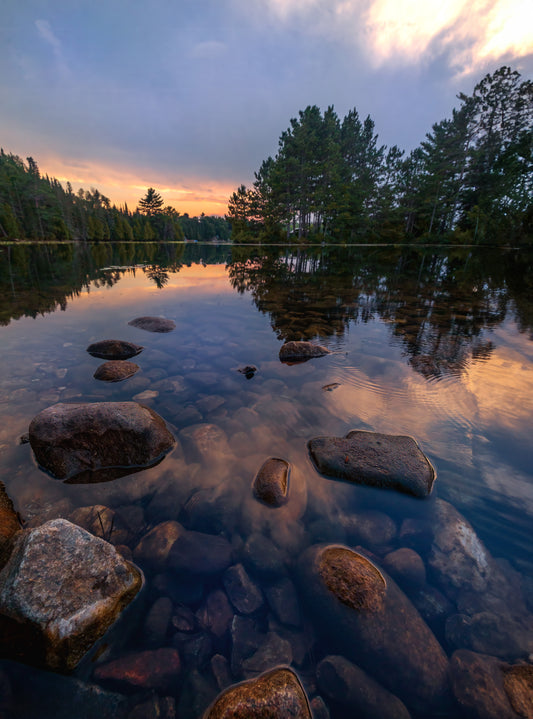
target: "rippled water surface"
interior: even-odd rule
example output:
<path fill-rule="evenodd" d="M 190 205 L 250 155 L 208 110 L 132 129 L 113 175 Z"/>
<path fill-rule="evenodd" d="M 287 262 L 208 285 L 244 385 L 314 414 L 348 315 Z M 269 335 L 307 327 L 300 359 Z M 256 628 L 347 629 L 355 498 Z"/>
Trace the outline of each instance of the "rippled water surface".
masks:
<path fill-rule="evenodd" d="M 34 526 L 54 517 L 75 517 L 77 508 L 100 505 L 116 512 L 112 525 L 91 529 L 131 553 L 149 530 L 170 519 L 186 529 L 225 537 L 232 546 L 232 563 L 242 565 L 262 598 L 259 608 L 247 614 L 223 598 L 229 613 L 216 632 L 206 617 L 215 598 L 228 593 L 223 574 L 214 570 L 186 576 L 146 566 L 146 604 L 119 656 L 165 645 L 180 651 L 180 678 L 155 693 L 102 681 L 103 690 L 126 697 L 116 716 L 166 716 L 199 717 L 224 683 L 215 668 L 224 666 L 228 683 L 252 676 L 279 663 L 293 665 L 311 698 L 321 697 L 332 717 L 350 717 L 360 710 L 317 681 L 316 666 L 325 656 L 342 653 L 333 637 L 323 633 L 295 570 L 299 556 L 312 544 L 331 542 L 364 549 L 379 566 L 397 549 L 407 546 L 423 559 L 426 575 L 415 587 L 399 575 L 398 582 L 433 631 L 448 657 L 461 647 L 513 661 L 526 660 L 533 646 L 515 644 L 516 626 L 531 631 L 531 616 L 521 607 L 510 635 L 482 641 L 471 631 L 453 631 L 459 615 L 471 622 L 488 607 L 468 605 L 469 567 L 463 563 L 460 587 L 448 583 L 431 559 L 440 500 L 448 501 L 462 517 L 502 570 L 501 582 L 520 587 L 527 603 L 532 588 L 533 431 L 533 257 L 525 252 L 464 248 L 336 247 L 320 248 L 110 244 L 90 246 L 0 246 L 0 420 L 1 478 L 25 525 Z M 29 444 L 20 441 L 37 412 L 58 402 L 133 401 L 149 405 L 164 418 L 177 440 L 176 448 L 156 467 L 108 482 L 76 484 L 57 481 L 36 466 Z M 320 477 L 308 457 L 307 440 L 320 435 L 344 436 L 352 428 L 413 436 L 438 472 L 433 492 L 426 500 Z M 86 687 L 6 663 L 6 716 L 30 717 L 40 703 L 52 707 L 40 716 L 63 716 L 53 702 L 85 695 Z M 105 383 L 92 378 L 101 361 L 85 351 L 91 342 L 114 338 L 145 346 L 135 359 L 141 371 L 123 382 Z M 289 502 L 279 510 L 263 506 L 250 489 L 256 472 L 268 457 L 281 457 L 291 463 Z M 302 364 L 281 364 L 278 354 L 283 341 L 305 339 L 324 345 L 333 353 Z M 295 590 L 300 617 L 293 621 L 275 606 L 271 591 L 283 578 Z M 142 315 L 165 316 L 177 324 L 172 333 L 155 335 L 127 324 Z M 463 716 L 458 703 L 437 707 L 409 706 L 411 716 Z M 249 623 L 244 633 L 259 638 L 244 650 L 237 625 L 243 616 Z M 210 440 L 201 447 L 193 430 L 209 424 Z M 94 697 L 85 704 L 86 717 L 103 716 Z M 421 594 L 436 596 L 444 608 L 432 611 Z M 152 629 L 163 596 L 171 608 Z M 237 371 L 248 365 L 258 369 L 246 375 Z M 497 625 L 500 610 L 489 607 Z"/>

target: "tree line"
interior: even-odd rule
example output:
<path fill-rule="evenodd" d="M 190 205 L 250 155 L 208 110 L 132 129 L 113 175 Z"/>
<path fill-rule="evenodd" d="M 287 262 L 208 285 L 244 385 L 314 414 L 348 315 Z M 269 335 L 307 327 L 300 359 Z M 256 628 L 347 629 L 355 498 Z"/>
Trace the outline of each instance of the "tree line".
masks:
<path fill-rule="evenodd" d="M 374 122 L 369 116 L 362 120 L 355 107 L 341 120 L 331 105 L 324 113 L 315 105 L 300 111 L 280 137 L 277 154 L 261 163 L 252 187 L 240 186 L 229 198 L 227 218 L 231 224 L 233 241 L 289 239 L 358 242 L 415 240 L 497 244 L 533 242 L 533 82 L 521 79 L 519 72 L 503 66 L 477 83 L 471 96 L 458 94 L 460 104 L 451 117 L 435 123 L 419 147 L 407 154 L 396 145 L 389 148 L 379 144 Z"/>
<path fill-rule="evenodd" d="M 228 239 L 229 235 L 229 224 L 222 218 L 205 216 L 191 217 L 187 214 L 182 216 L 172 206 L 165 206 L 161 195 L 153 188 L 148 188 L 146 195 L 139 200 L 137 208 L 132 213 L 126 205 L 118 207 L 97 189 L 73 191 L 71 184 L 67 182 L 65 188 L 57 179 L 41 174 L 37 162 L 30 156 L 24 162 L 20 157 L 0 149 L 0 239 L 20 239 L 50 241 L 164 241 Z"/>

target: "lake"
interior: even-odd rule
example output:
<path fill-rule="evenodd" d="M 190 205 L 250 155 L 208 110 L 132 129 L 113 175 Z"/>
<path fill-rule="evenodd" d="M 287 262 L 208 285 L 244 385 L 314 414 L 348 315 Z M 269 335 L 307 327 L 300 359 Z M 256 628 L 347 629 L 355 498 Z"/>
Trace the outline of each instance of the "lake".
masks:
<path fill-rule="evenodd" d="M 318 611 L 299 560 L 313 545 L 342 545 L 360 552 L 396 581 L 424 631 L 428 628 L 451 664 L 452 690 L 440 704 L 402 695 L 411 717 L 467 717 L 477 681 L 465 662 L 475 652 L 517 664 L 533 654 L 533 445 L 533 254 L 524 250 L 452 247 L 396 246 L 251 247 L 222 244 L 0 244 L 1 478 L 26 528 L 58 517 L 69 518 L 116 545 L 127 558 L 136 560 L 146 576 L 143 605 L 129 629 L 125 645 L 104 649 L 91 670 L 66 678 L 5 660 L 0 665 L 0 717 L 66 717 L 78 701 L 80 716 L 199 717 L 222 687 L 283 664 L 296 670 L 318 717 L 385 716 L 395 685 L 365 709 L 357 690 L 345 691 L 332 657 L 346 656 L 356 684 L 386 685 L 379 665 L 398 650 L 385 645 L 374 652 L 350 647 L 327 609 Z M 138 401 L 161 415 L 176 439 L 176 447 L 156 466 L 108 481 L 61 482 L 39 467 L 25 438 L 31 418 L 55 403 Z M 310 459 L 307 442 L 317 436 L 345 437 L 352 429 L 413 437 L 438 473 L 431 495 L 425 499 L 321 476 Z M 180 570 L 155 563 L 138 549 L 143 537 L 166 522 L 178 522 L 185 531 L 225 538 L 231 550 L 231 568 L 203 566 Z M 182 663 L 178 678 L 150 684 L 150 665 L 142 684 L 98 673 L 97 668 L 145 650 L 176 648 Z M 92 376 L 102 361 L 86 352 L 90 343 L 115 338 L 143 345 L 137 374 L 121 382 L 101 382 Z M 280 508 L 267 507 L 254 496 L 251 482 L 270 456 L 290 462 L 289 501 Z M 330 354 L 302 363 L 281 363 L 279 348 L 290 340 L 306 340 L 328 347 Z M 176 330 L 159 335 L 127 324 L 139 316 L 161 316 L 175 321 Z M 258 599 L 252 607 L 235 597 L 235 571 L 240 591 Z M 98 521 L 89 525 L 85 508 L 99 506 Z M 415 651 L 410 677 L 417 684 Z M 406 620 L 398 613 L 396 634 Z M 412 641 L 407 624 L 403 645 Z"/>

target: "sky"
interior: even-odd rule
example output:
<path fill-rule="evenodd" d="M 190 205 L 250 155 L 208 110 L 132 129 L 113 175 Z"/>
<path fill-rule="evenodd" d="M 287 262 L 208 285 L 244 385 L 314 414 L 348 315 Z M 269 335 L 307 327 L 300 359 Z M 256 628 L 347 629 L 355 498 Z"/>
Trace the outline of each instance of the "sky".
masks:
<path fill-rule="evenodd" d="M 34 157 L 42 172 L 83 189 L 97 188 L 113 202 L 134 209 L 148 187 L 156 187 L 167 204 L 190 214 L 224 214 L 229 196 L 241 183 L 249 186 L 263 160 L 277 152 L 279 136 L 306 105 L 333 106 L 341 119 L 354 106 L 362 117 L 372 116 L 380 143 L 409 151 L 419 144 L 434 123 L 450 116 L 460 91 L 469 94 L 484 75 L 505 64 L 520 72 L 524 79 L 533 79 L 533 3 L 529 0 L 149 0 L 1 0 L 0 5 L 0 147 L 23 158 Z"/>

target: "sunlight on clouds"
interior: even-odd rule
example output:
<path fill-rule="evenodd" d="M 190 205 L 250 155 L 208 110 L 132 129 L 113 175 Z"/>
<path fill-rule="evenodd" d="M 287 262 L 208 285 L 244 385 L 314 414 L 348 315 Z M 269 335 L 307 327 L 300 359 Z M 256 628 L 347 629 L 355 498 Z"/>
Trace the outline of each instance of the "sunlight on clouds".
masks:
<path fill-rule="evenodd" d="M 455 63 L 472 69 L 478 64 L 490 59 L 497 59 L 508 53 L 519 55 L 533 51 L 533 34 L 531 30 L 532 14 L 530 0 L 450 0 L 444 4 L 439 0 L 427 0 L 423 4 L 416 0 L 376 0 L 368 9 L 366 19 L 370 42 L 377 64 L 401 58 L 408 62 L 416 62 L 429 51 L 431 44 L 435 42 L 435 49 L 456 48 Z"/>

